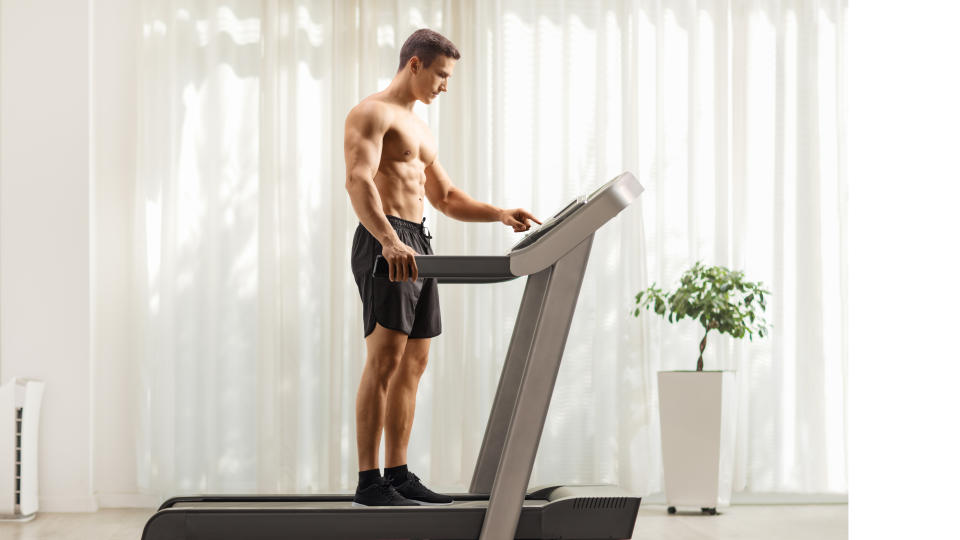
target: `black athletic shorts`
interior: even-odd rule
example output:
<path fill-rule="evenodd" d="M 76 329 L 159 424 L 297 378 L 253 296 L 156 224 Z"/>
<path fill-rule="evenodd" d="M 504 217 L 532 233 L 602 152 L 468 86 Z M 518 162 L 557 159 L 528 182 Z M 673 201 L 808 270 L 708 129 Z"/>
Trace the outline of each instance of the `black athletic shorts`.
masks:
<path fill-rule="evenodd" d="M 352 269 L 363 305 L 364 337 L 371 335 L 377 323 L 386 328 L 402 332 L 414 339 L 435 337 L 441 333 L 441 325 L 438 288 L 435 278 L 421 278 L 414 281 L 393 282 L 386 278 L 373 278 L 372 273 L 376 257 L 382 253 L 382 245 L 360 223 L 355 232 L 352 248 Z M 402 242 L 411 247 L 419 254 L 434 254 L 429 241 L 431 237 L 423 224 L 409 221 L 387 215 L 388 220 Z"/>

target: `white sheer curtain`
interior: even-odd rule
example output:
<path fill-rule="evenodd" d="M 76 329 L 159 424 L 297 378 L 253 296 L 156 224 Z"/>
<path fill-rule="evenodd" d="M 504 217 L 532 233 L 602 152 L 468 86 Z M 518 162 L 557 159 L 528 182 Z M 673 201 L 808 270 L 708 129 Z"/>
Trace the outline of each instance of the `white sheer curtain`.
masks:
<path fill-rule="evenodd" d="M 350 238 L 357 222 L 343 187 L 342 128 L 346 113 L 361 98 L 384 87 L 396 71 L 399 47 L 411 31 L 427 25 L 451 38 L 463 52 L 447 92 L 435 105 L 415 107 L 440 140 L 440 157 L 456 184 L 475 197 L 502 206 L 525 206 L 542 217 L 625 169 L 635 173 L 647 189 L 642 199 L 598 233 L 531 482 L 614 482 L 644 495 L 662 490 L 655 372 L 695 366 L 698 327 L 629 316 L 633 294 L 653 281 L 670 286 L 694 260 L 737 267 L 771 287 L 772 338 L 751 344 L 713 338 L 706 352 L 706 368 L 738 370 L 740 407 L 735 490 L 760 492 L 846 492 L 846 182 L 844 170 L 844 1 L 455 2 L 451 1 L 145 1 L 141 47 L 136 294 L 141 396 L 139 482 L 145 493 L 352 491 L 356 481 L 354 399 L 364 355 L 359 302 L 349 267 Z M 437 489 L 464 490 L 469 482 L 523 287 L 521 280 L 501 285 L 441 287 L 444 332 L 433 345 L 430 365 L 422 381 L 409 455 L 411 468 Z M 461 224 L 427 209 L 437 253 L 503 254 L 517 238 L 500 224 Z"/>

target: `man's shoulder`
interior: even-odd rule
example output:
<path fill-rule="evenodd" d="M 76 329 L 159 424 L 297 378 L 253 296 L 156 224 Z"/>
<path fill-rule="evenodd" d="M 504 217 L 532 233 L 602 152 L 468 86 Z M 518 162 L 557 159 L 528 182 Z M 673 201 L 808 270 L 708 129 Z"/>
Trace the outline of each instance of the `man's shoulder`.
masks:
<path fill-rule="evenodd" d="M 347 123 L 356 123 L 360 125 L 388 125 L 391 121 L 393 114 L 392 107 L 388 104 L 371 96 L 364 99 L 350 110 L 347 116 Z"/>

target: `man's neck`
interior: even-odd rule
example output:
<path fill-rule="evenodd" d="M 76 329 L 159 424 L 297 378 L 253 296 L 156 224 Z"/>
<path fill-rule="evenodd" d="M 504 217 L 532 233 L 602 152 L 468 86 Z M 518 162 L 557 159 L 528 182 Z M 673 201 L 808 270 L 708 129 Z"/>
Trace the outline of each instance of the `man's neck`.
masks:
<path fill-rule="evenodd" d="M 407 77 L 403 74 L 398 74 L 382 92 L 389 100 L 402 106 L 408 110 L 412 110 L 417 99 L 410 90 Z"/>

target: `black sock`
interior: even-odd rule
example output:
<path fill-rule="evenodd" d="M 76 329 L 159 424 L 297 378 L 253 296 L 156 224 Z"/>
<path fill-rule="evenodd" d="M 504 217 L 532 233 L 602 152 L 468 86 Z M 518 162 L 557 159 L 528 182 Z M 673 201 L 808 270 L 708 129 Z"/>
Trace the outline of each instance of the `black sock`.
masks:
<path fill-rule="evenodd" d="M 406 464 L 398 466 L 384 469 L 384 477 L 394 483 L 395 479 L 397 484 L 406 481 L 408 469 Z"/>
<path fill-rule="evenodd" d="M 359 472 L 359 477 L 358 490 L 362 490 L 372 485 L 380 482 L 381 478 L 379 467 L 378 469 L 367 470 Z"/>

